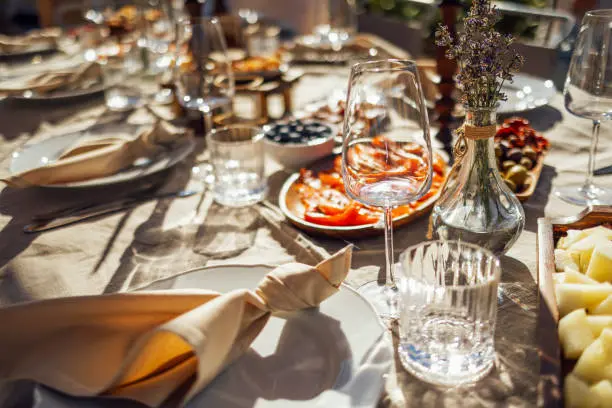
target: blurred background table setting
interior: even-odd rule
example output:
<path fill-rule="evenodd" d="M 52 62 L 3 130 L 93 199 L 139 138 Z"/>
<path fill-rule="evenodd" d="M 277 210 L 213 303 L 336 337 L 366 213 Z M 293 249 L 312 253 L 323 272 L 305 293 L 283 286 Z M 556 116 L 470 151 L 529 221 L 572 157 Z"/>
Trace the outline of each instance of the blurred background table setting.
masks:
<path fill-rule="evenodd" d="M 0 320 L 12 326 L 0 362 L 0 407 L 69 407 L 84 406 L 345 407 L 576 406 L 576 383 L 596 405 L 604 387 L 563 358 L 565 301 L 555 294 L 556 285 L 595 285 L 596 272 L 580 254 L 604 263 L 603 237 L 608 239 L 612 152 L 609 141 L 610 76 L 607 47 L 597 39 L 610 37 L 598 22 L 612 19 L 601 2 L 494 2 L 474 2 L 391 0 L 43 0 L 23 2 L 8 0 L 0 16 Z M 554 265 L 542 247 L 574 253 L 576 274 Z M 605 228 L 572 250 L 570 228 Z M 481 88 L 468 81 L 474 68 L 494 82 Z M 467 62 L 461 41 L 481 42 Z M 109 360 L 96 379 L 86 360 L 102 366 L 103 355 Z M 55 369 L 76 381 L 53 381 Z M 589 314 L 600 304 L 575 302 Z M 35 328 L 54 340 L 39 342 Z M 29 361 L 21 337 L 35 356 Z M 486 89 L 475 103 L 473 89 Z M 585 55 L 599 57 L 596 68 Z"/>

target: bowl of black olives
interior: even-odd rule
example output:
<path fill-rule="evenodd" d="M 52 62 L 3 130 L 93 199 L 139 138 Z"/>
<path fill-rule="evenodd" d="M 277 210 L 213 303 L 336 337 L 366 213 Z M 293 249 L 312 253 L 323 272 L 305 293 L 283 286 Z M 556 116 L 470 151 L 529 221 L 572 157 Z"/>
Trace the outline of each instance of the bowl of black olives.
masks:
<path fill-rule="evenodd" d="M 306 120 L 294 119 L 296 120 L 281 121 L 268 125 L 264 126 L 266 153 L 273 158 L 285 168 L 294 169 L 299 169 L 332 153 L 334 146 L 334 135 L 331 127 L 325 124 L 315 120 Z"/>

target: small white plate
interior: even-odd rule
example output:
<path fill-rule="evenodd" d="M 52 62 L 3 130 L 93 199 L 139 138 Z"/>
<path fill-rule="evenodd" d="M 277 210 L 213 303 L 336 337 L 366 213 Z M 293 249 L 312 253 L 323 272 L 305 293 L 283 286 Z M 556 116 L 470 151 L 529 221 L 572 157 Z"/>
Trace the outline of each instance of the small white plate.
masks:
<path fill-rule="evenodd" d="M 552 80 L 546 80 L 528 75 L 522 74 L 515 74 L 513 83 L 505 82 L 501 91 L 506 94 L 508 99 L 500 103 L 498 113 L 510 113 L 528 111 L 546 105 L 553 98 L 557 91 Z"/>
<path fill-rule="evenodd" d="M 384 383 L 383 376 L 393 364 L 393 353 L 390 345 L 382 338 L 386 331 L 371 305 L 351 288 L 343 285 L 340 291 L 322 303 L 319 308 L 272 317 L 252 345 L 252 349 L 233 364 L 188 404 L 188 408 L 207 407 L 223 408 L 254 407 L 261 408 L 336 407 L 375 407 L 380 397 Z M 259 282 L 274 267 L 270 266 L 243 266 L 223 265 L 193 270 L 176 277 L 155 282 L 141 289 L 154 290 L 204 288 L 224 292 L 242 288 L 255 288 Z"/>
<path fill-rule="evenodd" d="M 52 137 L 38 143 L 26 146 L 20 150 L 13 153 L 10 168 L 11 174 L 16 174 L 52 163 L 67 149 L 72 146 L 80 139 L 86 137 L 122 136 L 133 137 L 143 129 L 139 126 L 122 124 L 114 126 L 105 126 L 102 130 L 97 130 L 98 134 L 87 131 L 76 132 Z M 169 168 L 181 161 L 194 150 L 195 142 L 191 137 L 185 137 L 169 151 L 140 165 L 131 167 L 113 175 L 84 181 L 49 185 L 44 187 L 67 188 L 90 187 L 108 185 L 137 179 Z"/>

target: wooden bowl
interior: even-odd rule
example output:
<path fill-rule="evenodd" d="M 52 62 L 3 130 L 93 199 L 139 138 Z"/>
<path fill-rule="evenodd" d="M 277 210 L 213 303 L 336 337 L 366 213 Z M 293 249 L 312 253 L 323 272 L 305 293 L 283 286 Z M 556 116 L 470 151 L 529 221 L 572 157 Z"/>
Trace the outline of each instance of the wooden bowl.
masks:
<path fill-rule="evenodd" d="M 313 223 L 306 221 L 302 218 L 305 208 L 299 196 L 297 186 L 297 182 L 299 178 L 299 173 L 294 173 L 284 183 L 279 194 L 279 207 L 290 222 L 300 229 L 312 234 L 344 239 L 353 239 L 384 234 L 384 228 L 382 222 L 356 226 L 327 226 Z M 429 213 L 438 198 L 441 191 L 437 191 L 439 192 L 424 202 L 415 210 L 411 213 L 394 218 L 393 223 L 394 228 L 403 226 Z M 333 167 L 334 156 L 330 156 L 312 165 L 311 169 L 316 172 L 327 170 Z"/>
<path fill-rule="evenodd" d="M 537 264 L 539 296 L 538 338 L 540 361 L 540 379 L 538 389 L 540 394 L 539 399 L 543 403 L 538 406 L 547 407 L 563 407 L 563 382 L 565 374 L 570 372 L 574 361 L 563 360 L 558 335 L 558 329 L 559 313 L 554 288 L 553 275 L 555 271 L 554 249 L 557 242 L 570 229 L 584 229 L 612 222 L 612 206 L 591 206 L 574 216 L 555 218 L 538 218 L 537 248 L 538 260 Z"/>

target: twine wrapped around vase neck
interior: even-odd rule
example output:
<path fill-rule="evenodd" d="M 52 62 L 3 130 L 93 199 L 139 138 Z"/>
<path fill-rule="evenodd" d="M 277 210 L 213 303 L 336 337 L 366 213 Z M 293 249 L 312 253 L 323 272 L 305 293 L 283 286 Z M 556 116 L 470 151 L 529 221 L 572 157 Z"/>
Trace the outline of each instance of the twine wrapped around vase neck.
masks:
<path fill-rule="evenodd" d="M 447 175 L 446 179 L 443 184 L 440 191 L 442 193 L 445 189 L 449 181 L 456 173 L 467 151 L 467 140 L 484 140 L 495 136 L 497 128 L 495 124 L 484 126 L 465 125 L 465 124 L 457 129 L 456 133 L 458 137 L 453 149 L 454 163 Z M 433 238 L 433 210 L 429 217 L 428 230 L 426 237 L 430 240 Z"/>

